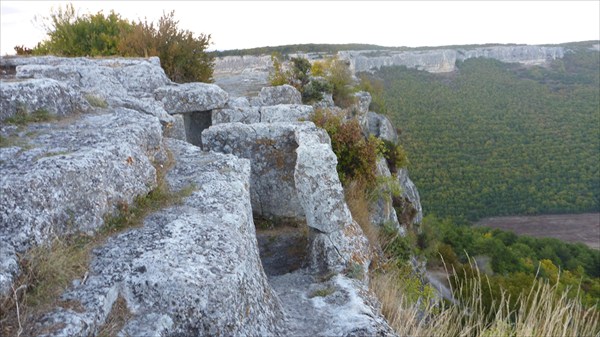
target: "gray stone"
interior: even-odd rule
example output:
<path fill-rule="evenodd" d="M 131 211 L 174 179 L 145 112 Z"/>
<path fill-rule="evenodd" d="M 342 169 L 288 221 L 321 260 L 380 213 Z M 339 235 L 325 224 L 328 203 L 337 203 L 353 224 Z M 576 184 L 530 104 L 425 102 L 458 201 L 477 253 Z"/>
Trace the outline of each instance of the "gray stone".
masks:
<path fill-rule="evenodd" d="M 77 113 L 86 112 L 90 109 L 90 105 L 85 101 L 80 93 L 57 81 L 51 79 L 43 78 L 41 79 L 33 79 L 10 81 L 2 81 L 0 87 L 0 121 L 18 114 L 29 114 L 36 111 L 45 111 L 51 115 L 58 115 L 62 116 Z"/>
<path fill-rule="evenodd" d="M 61 298 L 81 303 L 81 310 L 58 309 L 46 315 L 37 328 L 52 331 L 51 336 L 96 334 L 106 319 L 112 305 L 118 296 L 123 297 L 133 317 L 119 334 L 151 332 L 156 335 L 185 336 L 194 335 L 261 336 L 281 334 L 282 311 L 280 303 L 270 286 L 260 264 L 249 196 L 250 163 L 230 155 L 204 153 L 198 148 L 176 140 L 165 140 L 177 163 L 165 178 L 174 190 L 191 185 L 196 187 L 193 193 L 183 201 L 182 205 L 169 207 L 147 217 L 143 227 L 132 229 L 109 239 L 106 244 L 95 250 L 87 281 L 68 290 Z"/>
<path fill-rule="evenodd" d="M 341 275 L 335 275 L 330 279 L 319 283 L 308 273 L 304 270 L 299 270 L 295 272 L 271 278 L 271 284 L 281 299 L 284 311 L 287 318 L 285 335 L 290 336 L 396 336 L 381 313 L 380 306 L 375 298 L 369 294 L 368 288 L 363 282 Z"/>
<path fill-rule="evenodd" d="M 175 114 L 177 115 L 172 115 L 173 120 L 172 124 L 168 124 L 163 127 L 163 133 L 165 137 L 167 137 L 185 141 L 187 141 L 186 133 L 185 128 L 184 116 L 180 114 Z"/>
<path fill-rule="evenodd" d="M 301 94 L 297 89 L 290 85 L 280 85 L 282 86 L 266 87 L 262 88 L 258 96 L 261 105 L 267 106 L 271 105 L 286 104 L 302 104 L 302 98 Z"/>
<path fill-rule="evenodd" d="M 202 133 L 202 142 L 204 150 L 233 154 L 239 157 L 250 159 L 252 167 L 251 184 L 251 196 L 253 209 L 255 214 L 269 218 L 286 218 L 298 220 L 304 220 L 304 211 L 298 199 L 294 182 L 294 173 L 296 162 L 295 150 L 298 145 L 294 137 L 294 131 L 298 125 L 290 123 L 264 124 L 251 124 L 230 123 L 226 124 L 213 125 Z"/>
<path fill-rule="evenodd" d="M 321 101 L 312 104 L 312 105 L 314 109 L 326 109 L 335 107 L 335 104 L 333 100 L 332 94 L 330 94 L 324 93 Z"/>
<path fill-rule="evenodd" d="M 398 135 L 393 125 L 387 116 L 372 112 L 368 112 L 368 122 L 369 134 L 381 139 L 389 141 L 393 143 L 398 143 Z"/>
<path fill-rule="evenodd" d="M 336 170 L 337 159 L 331 147 L 330 140 L 324 130 L 318 128 L 318 132 L 306 132 L 306 130 L 297 130 L 295 134 L 296 141 L 299 145 L 296 150 L 297 158 L 294 178 L 298 196 L 305 212 L 307 225 L 312 229 L 310 238 L 309 261 L 310 267 L 320 273 L 339 272 L 350 269 L 356 269 L 361 279 L 366 279 L 371 258 L 367 240 L 358 224 L 354 221 L 346 204 L 342 187 Z M 315 125 L 310 122 L 305 125 Z"/>
<path fill-rule="evenodd" d="M 160 123 L 155 117 L 121 108 L 108 114 L 98 115 L 84 115 L 71 123 L 30 125 L 19 135 L 22 146 L 0 147 L 0 244 L 3 248 L 3 255 L 13 247 L 16 252 L 22 252 L 33 246 L 44 243 L 55 237 L 77 232 L 92 233 L 103 224 L 103 216 L 114 209 L 117 203 L 122 201 L 131 202 L 135 196 L 146 193 L 156 185 L 156 170 L 153 164 L 158 164 L 166 159 L 162 143 L 162 133 Z M 0 271 L 3 280 L 11 279 L 15 276 L 10 269 Z M 4 295 L 7 291 L 5 282 L 1 290 Z M 4 134 L 8 139 L 12 136 Z"/>
<path fill-rule="evenodd" d="M 252 107 L 246 98 L 240 97 L 241 98 L 230 99 L 223 109 L 216 109 L 212 111 L 212 125 L 238 122 L 248 124 L 260 122 L 260 112 L 258 107 Z"/>
<path fill-rule="evenodd" d="M 395 187 L 388 184 L 398 184 L 398 190 L 399 188 L 399 184 L 397 180 L 393 178 L 389 170 L 386 160 L 383 158 L 379 158 L 377 162 L 377 176 L 382 178 L 382 184 L 378 186 L 377 197 L 370 203 L 369 212 L 370 223 L 381 226 L 386 225 L 398 229 L 401 233 L 405 231 L 402 229 L 398 220 L 397 214 L 393 206 L 393 200 L 392 191 Z"/>
<path fill-rule="evenodd" d="M 423 216 L 419 193 L 416 187 L 408 175 L 408 170 L 404 168 L 398 170 L 397 179 L 402 190 L 401 199 L 402 204 L 401 207 L 403 211 L 400 217 L 402 224 L 408 225 L 412 225 L 421 223 Z"/>
<path fill-rule="evenodd" d="M 363 91 L 361 91 L 354 94 L 356 99 L 356 103 L 352 106 L 350 108 L 351 115 L 357 119 L 365 136 L 368 134 L 369 126 L 369 121 L 368 117 L 369 107 L 372 99 L 370 93 Z"/>
<path fill-rule="evenodd" d="M 308 105 L 286 104 L 280 104 L 273 106 L 264 106 L 260 108 L 260 121 L 263 123 L 288 122 L 307 121 L 314 112 L 313 107 Z"/>
<path fill-rule="evenodd" d="M 156 89 L 171 83 L 160 66 L 158 58 L 142 59 L 127 59 L 123 58 L 101 59 L 42 57 L 37 58 L 18 58 L 9 62 L 19 64 L 16 69 L 16 78 L 51 78 L 61 82 L 77 91 L 81 91 L 84 94 L 93 95 L 108 102 L 111 106 L 123 106 L 121 100 L 128 96 L 135 96 L 146 95 Z"/>
<path fill-rule="evenodd" d="M 162 102 L 166 111 L 171 114 L 180 113 L 186 113 L 208 111 L 219 108 L 223 108 L 228 99 L 228 94 L 217 85 L 204 83 L 194 83 L 196 82 L 166 86 L 156 89 L 154 92 L 155 99 Z"/>

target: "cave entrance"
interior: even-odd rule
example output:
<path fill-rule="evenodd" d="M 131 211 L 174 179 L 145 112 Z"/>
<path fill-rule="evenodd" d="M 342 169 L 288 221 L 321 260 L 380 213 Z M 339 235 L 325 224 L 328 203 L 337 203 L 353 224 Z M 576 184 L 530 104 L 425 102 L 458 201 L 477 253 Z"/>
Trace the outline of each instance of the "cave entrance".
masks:
<path fill-rule="evenodd" d="M 201 147 L 202 143 L 201 135 L 203 130 L 209 128 L 212 124 L 212 111 L 192 111 L 194 112 L 183 113 L 184 124 L 185 128 L 186 137 L 186 141 L 194 145 Z"/>

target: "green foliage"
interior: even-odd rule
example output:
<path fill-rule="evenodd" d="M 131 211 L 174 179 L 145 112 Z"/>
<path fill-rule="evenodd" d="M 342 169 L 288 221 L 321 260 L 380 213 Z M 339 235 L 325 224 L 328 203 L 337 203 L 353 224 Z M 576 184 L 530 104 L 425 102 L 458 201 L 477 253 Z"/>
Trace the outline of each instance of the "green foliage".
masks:
<path fill-rule="evenodd" d="M 44 122 L 52 120 L 53 118 L 48 111 L 49 110 L 41 109 L 37 110 L 30 113 L 25 109 L 21 108 L 17 110 L 16 114 L 10 117 L 6 118 L 3 122 L 7 124 L 19 125 L 20 126 L 26 125 L 30 123 L 40 122 Z"/>
<path fill-rule="evenodd" d="M 283 70 L 282 65 L 282 55 L 275 53 L 271 54 L 271 59 L 273 63 L 274 70 L 270 73 L 268 78 L 269 82 L 272 86 L 278 86 L 288 84 L 288 74 Z"/>
<path fill-rule="evenodd" d="M 401 142 L 409 153 L 418 154 L 419 160 L 410 163 L 411 177 L 418 187 L 426 211 L 441 216 L 463 217 L 473 220 L 487 216 L 525 214 L 581 212 L 597 211 L 600 207 L 600 117 L 598 110 L 600 103 L 600 53 L 582 49 L 556 61 L 549 67 L 523 67 L 488 59 L 471 59 L 459 64 L 457 72 L 446 74 L 434 74 L 398 67 L 381 69 L 376 75 L 384 80 L 385 96 L 394 125 L 402 126 Z"/>
<path fill-rule="evenodd" d="M 352 74 L 347 64 L 335 57 L 330 61 L 325 77 L 330 84 L 332 88 L 333 99 L 335 104 L 345 109 L 355 103 L 355 98 L 353 95 L 355 90 L 352 84 Z"/>
<path fill-rule="evenodd" d="M 183 30 L 179 28 L 179 22 L 175 18 L 174 10 L 160 18 L 157 25 L 141 20 L 133 25 L 132 29 L 128 33 L 124 34 L 119 45 L 119 54 L 125 56 L 159 56 L 164 71 L 173 81 L 182 83 L 187 82 L 211 82 L 213 73 L 213 56 L 205 52 L 210 44 L 211 35 L 200 34 L 197 38 L 190 30 Z"/>
<path fill-rule="evenodd" d="M 101 11 L 94 15 L 88 14 L 77 17 L 74 7 L 70 4 L 51 13 L 45 24 L 48 39 L 40 43 L 30 52 L 37 55 L 52 54 L 62 56 L 111 56 L 115 55 L 131 57 L 145 57 L 156 56 L 160 57 L 162 66 L 168 76 L 175 82 L 188 82 L 195 81 L 208 82 L 212 81 L 213 67 L 213 56 L 205 52 L 210 43 L 210 35 L 201 34 L 196 38 L 190 30 L 183 30 L 178 27 L 179 22 L 175 20 L 173 11 L 161 17 L 156 26 L 148 21 L 133 23 L 123 19 L 117 14 L 112 11 L 106 17 Z M 23 47 L 14 47 L 19 52 L 26 53 L 29 51 Z"/>
<path fill-rule="evenodd" d="M 536 276 L 542 277 L 553 283 L 559 283 L 559 290 L 567 292 L 570 297 L 578 296 L 585 305 L 595 305 L 600 298 L 600 251 L 591 249 L 581 244 L 570 244 L 556 239 L 521 236 L 495 229 L 454 224 L 451 220 L 439 220 L 431 216 L 426 216 L 422 224 L 423 231 L 429 232 L 427 240 L 418 246 L 422 249 L 436 248 L 446 263 L 461 271 L 457 276 L 456 282 L 474 277 L 474 270 L 469 265 L 468 256 L 490 256 L 493 275 L 489 275 L 491 289 L 486 289 L 486 303 L 490 304 L 493 299 L 497 300 L 501 293 L 500 289 L 507 291 L 515 301 L 522 291 L 530 288 Z M 435 264 L 436 260 L 430 259 L 429 264 Z M 581 293 L 576 292 L 581 286 Z M 559 268 L 562 274 L 559 278 Z"/>
<path fill-rule="evenodd" d="M 337 168 L 338 174 L 343 185 L 352 180 L 356 180 L 364 182 L 369 189 L 374 187 L 376 180 L 376 169 L 377 157 L 380 153 L 380 141 L 374 137 L 365 138 L 362 134 L 359 123 L 356 119 L 351 119 L 345 122 L 343 116 L 334 114 L 326 110 L 317 110 L 311 120 L 318 126 L 326 130 L 331 139 L 333 150 L 337 157 L 338 161 Z"/>
<path fill-rule="evenodd" d="M 370 93 L 372 99 L 368 110 L 378 113 L 383 114 L 387 114 L 388 112 L 386 100 L 384 93 L 384 84 L 382 80 L 378 79 L 371 75 L 366 73 L 360 73 L 359 76 L 360 82 L 357 88 L 361 91 L 365 91 Z"/>
<path fill-rule="evenodd" d="M 132 27 L 127 20 L 121 19 L 119 15 L 113 12 L 106 16 L 100 12 L 93 15 L 89 14 L 78 17 L 72 4 L 68 4 L 63 11 L 61 7 L 56 11 L 50 14 L 50 18 L 46 18 L 45 26 L 49 39 L 40 43 L 33 49 L 32 53 L 37 55 L 42 54 L 52 54 L 64 56 L 106 56 L 119 54 L 117 49 L 122 32 Z"/>
<path fill-rule="evenodd" d="M 408 158 L 406 152 L 403 147 L 399 144 L 394 144 L 393 142 L 383 139 L 382 138 L 383 148 L 383 154 L 385 158 L 391 173 L 395 174 L 399 169 L 408 167 L 409 163 Z"/>

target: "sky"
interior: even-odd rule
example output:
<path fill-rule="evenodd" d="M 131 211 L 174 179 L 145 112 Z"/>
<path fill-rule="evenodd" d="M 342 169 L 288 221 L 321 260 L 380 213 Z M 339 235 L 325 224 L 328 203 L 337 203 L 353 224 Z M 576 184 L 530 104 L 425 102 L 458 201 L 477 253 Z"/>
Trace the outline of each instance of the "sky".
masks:
<path fill-rule="evenodd" d="M 41 18 L 50 16 L 51 11 L 72 2 L 80 15 L 102 11 L 107 15 L 112 9 L 123 18 L 134 20 L 146 18 L 151 21 L 157 21 L 165 12 L 175 11 L 175 18 L 179 20 L 179 28 L 211 35 L 210 51 L 308 43 L 364 43 L 388 46 L 405 46 L 412 47 L 496 43 L 547 44 L 600 39 L 600 0 L 584 1 L 329 1 L 22 1 L 0 1 L 1 8 L 0 55 L 14 54 L 13 46 L 22 45 L 31 48 L 46 37 Z"/>

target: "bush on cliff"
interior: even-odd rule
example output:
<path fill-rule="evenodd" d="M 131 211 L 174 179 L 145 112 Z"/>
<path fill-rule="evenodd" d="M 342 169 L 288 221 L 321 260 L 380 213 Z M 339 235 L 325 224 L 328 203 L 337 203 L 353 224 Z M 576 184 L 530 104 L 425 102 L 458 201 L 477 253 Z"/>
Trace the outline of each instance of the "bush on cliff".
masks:
<path fill-rule="evenodd" d="M 161 64 L 167 75 L 175 82 L 211 82 L 213 71 L 213 57 L 205 52 L 210 43 L 210 35 L 201 34 L 196 38 L 190 30 L 183 30 L 178 27 L 179 22 L 175 20 L 173 11 L 162 16 L 157 24 L 140 21 L 136 23 L 123 19 L 112 10 L 109 15 L 105 15 L 101 12 L 79 16 L 75 12 L 74 6 L 70 4 L 51 13 L 49 18 L 44 18 L 44 25 L 49 39 L 40 42 L 34 49 L 29 49 L 22 46 L 14 47 L 18 54 L 24 54 L 45 55 L 49 54 L 72 57 L 79 56 L 108 56 L 145 57 L 158 56 L 161 60 Z"/>
<path fill-rule="evenodd" d="M 319 109 L 315 113 L 312 120 L 317 126 L 325 129 L 330 136 L 333 150 L 337 157 L 338 161 L 337 169 L 340 180 L 344 185 L 353 180 L 363 181 L 368 189 L 373 188 L 377 180 L 377 159 L 378 155 L 382 154 L 382 145 L 381 141 L 374 137 L 365 138 L 362 134 L 359 123 L 356 119 L 352 119 L 345 121 L 342 115 L 338 115 L 326 110 Z"/>

